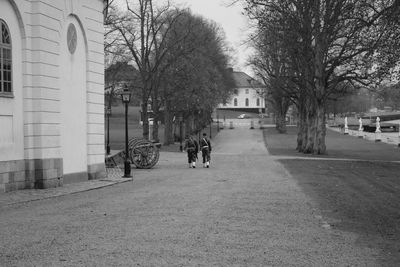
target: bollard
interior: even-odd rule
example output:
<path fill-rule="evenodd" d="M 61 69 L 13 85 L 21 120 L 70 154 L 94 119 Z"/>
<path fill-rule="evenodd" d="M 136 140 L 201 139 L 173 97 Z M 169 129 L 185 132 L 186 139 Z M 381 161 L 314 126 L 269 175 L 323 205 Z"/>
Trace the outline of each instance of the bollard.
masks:
<path fill-rule="evenodd" d="M 254 121 L 252 120 L 251 122 L 250 129 L 254 129 Z"/>
<path fill-rule="evenodd" d="M 381 132 L 375 132 L 375 142 L 380 142 L 381 140 Z"/>
<path fill-rule="evenodd" d="M 375 138 L 375 142 L 380 142 L 381 140 L 381 136 L 380 123 L 380 119 L 378 116 L 376 119 L 376 125 Z"/>
<path fill-rule="evenodd" d="M 344 135 L 348 135 L 349 133 L 348 128 L 348 124 L 347 117 L 345 117 L 344 124 L 345 124 L 344 127 Z"/>
<path fill-rule="evenodd" d="M 233 124 L 232 120 L 231 122 L 230 120 L 230 125 L 229 129 L 234 129 Z"/>
<path fill-rule="evenodd" d="M 363 138 L 363 131 L 362 120 L 360 116 L 359 121 L 359 127 L 358 134 L 358 138 Z"/>

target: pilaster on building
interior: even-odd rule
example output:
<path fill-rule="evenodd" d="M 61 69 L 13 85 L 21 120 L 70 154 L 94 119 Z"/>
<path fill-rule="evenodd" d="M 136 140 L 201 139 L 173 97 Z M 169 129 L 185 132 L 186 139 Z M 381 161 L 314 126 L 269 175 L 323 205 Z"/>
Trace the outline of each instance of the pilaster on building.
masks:
<path fill-rule="evenodd" d="M 0 124 L 5 127 L 0 127 L 0 192 L 29 188 L 44 188 L 61 186 L 66 183 L 95 179 L 105 177 L 104 156 L 104 63 L 103 40 L 103 0 L 42 0 L 28 1 L 6 0 L 0 2 L 0 20 L 8 29 L 12 42 L 4 46 L 11 49 L 12 92 L 0 92 Z"/>

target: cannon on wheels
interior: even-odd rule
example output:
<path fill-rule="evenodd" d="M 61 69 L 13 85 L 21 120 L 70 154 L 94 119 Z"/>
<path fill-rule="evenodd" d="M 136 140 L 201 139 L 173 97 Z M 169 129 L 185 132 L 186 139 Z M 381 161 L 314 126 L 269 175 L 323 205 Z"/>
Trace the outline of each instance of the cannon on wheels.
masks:
<path fill-rule="evenodd" d="M 154 143 L 148 140 L 140 138 L 131 138 L 128 143 L 129 151 L 129 156 L 130 160 L 137 168 L 142 169 L 149 169 L 153 167 L 158 162 L 159 158 L 159 149 L 160 143 Z"/>

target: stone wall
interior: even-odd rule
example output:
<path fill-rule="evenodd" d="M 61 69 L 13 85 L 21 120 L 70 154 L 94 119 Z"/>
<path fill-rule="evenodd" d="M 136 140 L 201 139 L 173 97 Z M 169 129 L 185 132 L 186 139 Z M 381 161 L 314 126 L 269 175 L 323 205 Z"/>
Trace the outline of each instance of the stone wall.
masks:
<path fill-rule="evenodd" d="M 62 159 L 47 159 L 41 160 L 36 160 L 23 160 L 1 161 L 0 164 L 0 190 L 5 192 L 24 189 L 39 189 L 63 186 Z"/>

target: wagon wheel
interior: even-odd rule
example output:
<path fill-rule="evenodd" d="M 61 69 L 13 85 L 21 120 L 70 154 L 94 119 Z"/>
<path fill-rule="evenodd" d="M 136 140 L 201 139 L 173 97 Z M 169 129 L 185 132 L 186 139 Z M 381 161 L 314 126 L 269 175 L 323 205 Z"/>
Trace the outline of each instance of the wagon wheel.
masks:
<path fill-rule="evenodd" d="M 144 140 L 145 139 L 137 138 L 131 138 L 128 143 L 129 150 L 133 148 L 133 147 L 137 145 L 137 143 Z"/>
<path fill-rule="evenodd" d="M 159 157 L 159 153 L 158 148 L 151 143 L 149 142 L 139 142 L 134 148 L 130 150 L 130 158 L 133 164 L 138 168 L 142 168 L 146 169 L 151 168 L 158 162 Z"/>
<path fill-rule="evenodd" d="M 139 143 L 144 141 L 146 139 L 139 138 L 133 137 L 135 138 L 131 138 L 128 143 L 128 148 L 129 154 L 128 154 L 131 159 L 131 162 L 133 162 L 132 159 L 132 155 L 131 157 L 132 151 L 138 144 Z"/>
<path fill-rule="evenodd" d="M 138 140 L 137 142 L 133 143 L 131 148 L 129 151 L 129 155 L 132 163 L 138 168 L 143 169 L 147 169 L 151 168 L 158 162 L 159 156 L 159 151 L 157 147 L 152 143 L 146 140 L 142 139 L 143 140 Z"/>

